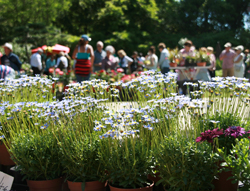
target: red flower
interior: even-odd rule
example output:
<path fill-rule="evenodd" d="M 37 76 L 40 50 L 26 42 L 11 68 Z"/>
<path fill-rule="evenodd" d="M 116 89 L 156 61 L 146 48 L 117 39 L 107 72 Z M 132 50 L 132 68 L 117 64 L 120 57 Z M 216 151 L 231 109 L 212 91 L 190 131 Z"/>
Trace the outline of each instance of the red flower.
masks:
<path fill-rule="evenodd" d="M 49 68 L 49 73 L 53 73 L 54 72 L 54 68 Z"/>
<path fill-rule="evenodd" d="M 214 138 L 219 137 L 221 135 L 223 135 L 223 130 L 219 130 L 217 127 L 216 129 L 210 130 L 204 131 L 206 132 L 201 133 L 201 137 L 198 137 L 196 138 L 196 142 L 201 142 L 208 141 L 206 142 L 212 143 Z"/>
<path fill-rule="evenodd" d="M 102 69 L 101 71 L 100 69 L 100 73 L 104 73 L 106 71 Z"/>

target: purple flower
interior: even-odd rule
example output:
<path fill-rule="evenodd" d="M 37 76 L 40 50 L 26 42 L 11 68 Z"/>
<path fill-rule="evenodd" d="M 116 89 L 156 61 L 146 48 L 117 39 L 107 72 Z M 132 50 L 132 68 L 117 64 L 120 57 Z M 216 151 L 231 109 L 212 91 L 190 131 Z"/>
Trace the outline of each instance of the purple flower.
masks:
<path fill-rule="evenodd" d="M 204 131 L 206 132 L 201 133 L 201 137 L 197 137 L 196 140 L 196 142 L 202 142 L 206 141 L 210 143 L 212 143 L 214 138 L 218 137 L 223 134 L 223 130 L 219 130 L 217 127 L 216 129 L 210 130 Z"/>
<path fill-rule="evenodd" d="M 245 134 L 246 133 L 245 129 L 240 127 L 241 126 L 232 126 L 228 128 L 225 130 L 225 136 L 232 136 L 236 138 Z"/>

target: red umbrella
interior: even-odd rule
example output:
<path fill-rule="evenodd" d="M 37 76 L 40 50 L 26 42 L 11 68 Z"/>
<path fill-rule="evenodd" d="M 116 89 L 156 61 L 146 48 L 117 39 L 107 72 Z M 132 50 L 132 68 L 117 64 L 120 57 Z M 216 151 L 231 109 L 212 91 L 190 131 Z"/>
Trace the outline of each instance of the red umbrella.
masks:
<path fill-rule="evenodd" d="M 40 49 L 47 50 L 47 53 L 55 53 L 57 54 L 61 52 L 68 53 L 70 52 L 70 48 L 67 47 L 62 45 L 56 44 L 56 45 L 52 47 L 48 47 L 45 45 L 44 45 L 41 47 L 35 48 L 37 49 L 32 49 L 31 52 L 33 54 L 37 52 L 39 48 Z"/>
<path fill-rule="evenodd" d="M 31 52 L 33 54 L 37 52 L 39 48 L 40 49 L 42 48 L 39 47 L 35 49 L 32 49 Z"/>
<path fill-rule="evenodd" d="M 70 48 L 62 45 L 56 44 L 53 48 L 53 52 L 56 53 L 64 52 L 65 53 L 69 53 L 70 52 Z"/>

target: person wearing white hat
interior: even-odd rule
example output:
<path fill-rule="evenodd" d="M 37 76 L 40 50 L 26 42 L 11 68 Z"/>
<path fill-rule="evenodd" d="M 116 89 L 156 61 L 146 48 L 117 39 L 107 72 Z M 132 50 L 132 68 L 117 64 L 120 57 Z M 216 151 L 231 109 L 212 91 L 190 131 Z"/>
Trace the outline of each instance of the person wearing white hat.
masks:
<path fill-rule="evenodd" d="M 33 75 L 35 76 L 36 75 L 41 75 L 42 67 L 42 60 L 41 56 L 43 52 L 44 51 L 40 48 L 39 48 L 36 53 L 33 54 L 30 59 L 30 64 L 33 71 Z"/>
<path fill-rule="evenodd" d="M 3 46 L 5 54 L 1 57 L 1 64 L 4 65 L 8 66 L 12 68 L 19 73 L 21 68 L 22 63 L 21 62 L 19 59 L 19 57 L 15 54 L 13 53 L 13 49 L 12 44 L 8 43 L 5 43 Z"/>
<path fill-rule="evenodd" d="M 223 50 L 219 57 L 223 62 L 222 67 L 223 73 L 223 77 L 232 76 L 234 76 L 234 59 L 236 55 L 235 51 L 231 49 L 231 45 L 232 46 L 230 42 L 229 42 L 224 45 L 225 49 L 226 50 Z"/>
<path fill-rule="evenodd" d="M 244 47 L 241 45 L 240 45 L 235 48 L 236 52 L 236 55 L 234 59 L 234 76 L 237 77 L 243 78 L 244 77 L 245 69 L 244 58 L 245 56 L 243 52 L 244 51 Z"/>

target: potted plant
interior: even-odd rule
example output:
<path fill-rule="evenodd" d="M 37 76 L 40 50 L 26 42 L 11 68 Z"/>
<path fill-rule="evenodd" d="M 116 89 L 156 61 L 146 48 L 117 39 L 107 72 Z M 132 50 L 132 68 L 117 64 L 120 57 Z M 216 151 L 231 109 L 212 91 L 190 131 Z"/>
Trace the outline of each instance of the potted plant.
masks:
<path fill-rule="evenodd" d="M 177 67 L 177 66 L 179 63 L 178 52 L 179 52 L 178 48 L 176 48 L 172 50 L 169 49 L 169 57 L 168 58 L 170 63 L 170 67 Z"/>
<path fill-rule="evenodd" d="M 105 191 L 105 181 L 104 176 L 105 172 L 104 165 L 100 160 L 99 150 L 100 142 L 99 137 L 94 133 L 89 133 L 85 130 L 81 130 L 75 127 L 69 127 L 60 129 L 61 132 L 56 133 L 57 138 L 59 142 L 61 153 L 61 163 L 67 178 L 68 186 L 71 191 L 83 191 L 81 190 L 90 191 Z"/>
<path fill-rule="evenodd" d="M 196 53 L 196 58 L 197 56 L 196 60 L 197 58 L 197 66 L 203 67 L 207 66 L 206 65 L 210 60 L 209 55 L 206 54 L 208 53 L 201 51 L 203 50 L 198 50 L 200 51 Z"/>
<path fill-rule="evenodd" d="M 3 165 L 7 166 L 11 166 L 15 165 L 14 161 L 12 160 L 7 148 L 5 145 L 3 139 L 6 137 L 3 135 L 1 135 L 1 130 L 0 132 L 0 154 L 1 152 L 0 159 L 0 164 Z"/>
<path fill-rule="evenodd" d="M 212 190 L 213 186 L 212 182 L 215 174 L 216 174 L 215 161 L 216 157 L 211 151 L 208 145 L 199 145 L 193 140 L 181 135 L 177 135 L 175 136 L 171 136 L 166 138 L 160 143 L 158 148 L 154 151 L 154 155 L 158 166 L 157 171 L 162 179 L 158 181 L 157 185 L 162 183 L 166 191 L 184 190 L 189 191 L 199 191 L 201 190 L 208 191 Z"/>
<path fill-rule="evenodd" d="M 116 112 L 105 113 L 101 121 L 99 121 L 94 129 L 102 134 L 100 136 L 101 141 L 99 150 L 100 154 L 100 159 L 106 170 L 107 171 L 106 178 L 112 191 L 117 190 L 131 189 L 134 190 L 152 190 L 153 182 L 154 181 L 148 180 L 148 175 L 153 175 L 154 163 L 154 158 L 152 154 L 152 150 L 155 146 L 155 140 L 153 137 L 158 133 L 154 130 L 159 121 L 155 118 L 156 114 L 154 112 L 155 108 L 145 107 L 147 108 L 135 109 L 134 108 L 128 109 L 122 109 Z"/>
<path fill-rule="evenodd" d="M 219 165 L 220 173 L 218 174 L 219 178 L 216 178 L 214 181 L 215 189 L 213 190 L 217 191 L 227 189 L 225 190 L 232 191 L 236 191 L 238 187 L 238 182 L 236 181 L 232 181 L 228 180 L 232 175 L 232 168 L 226 168 L 225 164 L 224 166 L 225 158 L 238 157 L 236 156 L 229 156 L 231 155 L 233 146 L 235 145 L 237 140 L 245 139 L 249 136 L 245 129 L 239 126 L 229 126 L 226 130 L 222 129 L 216 128 L 212 130 L 208 130 L 202 133 L 200 137 L 197 137 L 196 142 L 202 142 L 206 141 L 211 144 L 211 148 L 217 153 L 221 156 L 221 162 L 217 165 Z"/>
<path fill-rule="evenodd" d="M 101 155 L 101 159 L 107 171 L 107 178 L 111 191 L 131 190 L 152 190 L 153 185 L 152 181 L 148 180 L 148 174 L 152 174 L 153 159 L 151 154 L 151 150 L 148 144 L 143 140 L 137 137 L 137 131 L 122 132 L 121 135 L 114 130 L 108 132 L 104 137 L 107 135 L 107 137 L 102 139 L 101 144 L 100 151 Z M 124 136 L 119 140 L 119 135 Z"/>
<path fill-rule="evenodd" d="M 243 188 L 239 189 L 242 191 L 248 191 L 250 186 L 250 176 L 249 178 L 250 172 L 250 151 L 249 147 L 250 143 L 249 136 L 248 138 L 242 139 L 240 140 L 236 139 L 236 144 L 235 144 L 230 152 L 230 155 L 224 154 L 226 153 L 221 153 L 225 157 L 223 157 L 225 161 L 224 166 L 233 170 L 231 170 L 232 177 L 230 177 L 234 182 L 241 181 L 243 184 Z"/>
<path fill-rule="evenodd" d="M 60 162 L 61 158 L 57 141 L 50 129 L 40 130 L 35 131 L 23 130 L 16 132 L 11 131 L 10 138 L 11 143 L 9 149 L 12 157 L 14 161 L 18 166 L 17 170 L 20 170 L 26 180 L 29 187 L 31 191 L 43 190 L 44 191 L 61 191 L 63 181 L 62 176 L 62 167 Z"/>
<path fill-rule="evenodd" d="M 185 66 L 188 67 L 192 66 L 196 66 L 197 61 L 196 63 L 197 60 L 196 57 L 192 56 L 187 56 L 185 59 Z"/>

